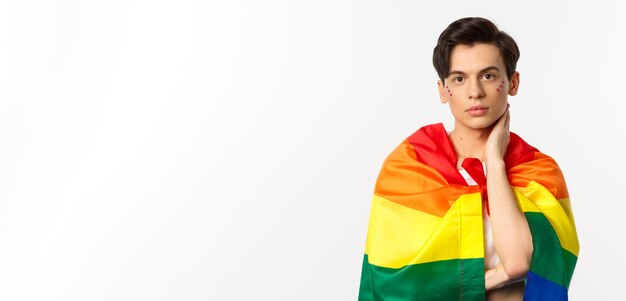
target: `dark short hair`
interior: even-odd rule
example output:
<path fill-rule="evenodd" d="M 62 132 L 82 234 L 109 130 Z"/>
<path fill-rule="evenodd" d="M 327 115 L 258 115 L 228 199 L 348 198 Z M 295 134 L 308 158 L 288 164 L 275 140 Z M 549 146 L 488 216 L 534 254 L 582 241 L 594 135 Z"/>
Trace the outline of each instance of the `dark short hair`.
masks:
<path fill-rule="evenodd" d="M 479 17 L 466 17 L 455 21 L 448 26 L 440 35 L 433 53 L 433 65 L 442 83 L 449 74 L 450 70 L 450 54 L 455 46 L 460 44 L 471 46 L 478 43 L 485 43 L 492 44 L 498 47 L 503 58 L 509 81 L 516 69 L 516 65 L 520 55 L 519 49 L 513 38 L 505 32 L 499 30 L 495 24 L 487 19 Z"/>

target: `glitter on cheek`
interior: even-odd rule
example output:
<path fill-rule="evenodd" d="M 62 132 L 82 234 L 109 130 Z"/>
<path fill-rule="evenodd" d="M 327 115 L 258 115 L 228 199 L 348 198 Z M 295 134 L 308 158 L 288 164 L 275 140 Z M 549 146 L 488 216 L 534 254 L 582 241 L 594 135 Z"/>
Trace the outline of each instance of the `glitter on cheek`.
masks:
<path fill-rule="evenodd" d="M 452 96 L 452 94 L 448 86 L 446 86 L 446 88 L 450 96 Z"/>
<path fill-rule="evenodd" d="M 503 87 L 504 83 L 504 80 L 502 80 L 501 84 L 499 86 L 496 90 L 499 92 L 501 91 L 499 90 Z"/>

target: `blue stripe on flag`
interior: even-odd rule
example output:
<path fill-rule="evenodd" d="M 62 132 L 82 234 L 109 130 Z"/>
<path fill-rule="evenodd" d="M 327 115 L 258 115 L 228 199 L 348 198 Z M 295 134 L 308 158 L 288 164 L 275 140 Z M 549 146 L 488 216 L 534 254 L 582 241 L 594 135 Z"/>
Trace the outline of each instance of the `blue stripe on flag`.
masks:
<path fill-rule="evenodd" d="M 559 301 L 567 301 L 568 299 L 567 289 L 536 274 L 530 271 L 527 274 L 527 278 L 523 301 L 538 301 L 542 300 Z"/>

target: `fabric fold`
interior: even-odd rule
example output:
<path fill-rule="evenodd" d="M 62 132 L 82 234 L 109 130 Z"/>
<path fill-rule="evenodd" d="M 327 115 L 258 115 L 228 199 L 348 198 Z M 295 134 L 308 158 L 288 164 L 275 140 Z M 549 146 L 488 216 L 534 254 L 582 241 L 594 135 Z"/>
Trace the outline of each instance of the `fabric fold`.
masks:
<path fill-rule="evenodd" d="M 477 158 L 465 158 L 462 165 L 478 185 L 469 186 L 456 167 L 456 155 L 442 122 L 422 127 L 399 144 L 384 161 L 377 179 L 371 206 L 367 237 L 362 267 L 359 300 L 485 300 L 482 201 L 487 199 L 487 184 L 482 164 Z M 504 158 L 507 175 L 517 203 L 527 219 L 533 238 L 534 249 L 524 292 L 524 300 L 567 300 L 567 293 L 579 253 L 579 245 L 570 201 L 563 174 L 554 160 L 527 143 L 512 131 Z"/>

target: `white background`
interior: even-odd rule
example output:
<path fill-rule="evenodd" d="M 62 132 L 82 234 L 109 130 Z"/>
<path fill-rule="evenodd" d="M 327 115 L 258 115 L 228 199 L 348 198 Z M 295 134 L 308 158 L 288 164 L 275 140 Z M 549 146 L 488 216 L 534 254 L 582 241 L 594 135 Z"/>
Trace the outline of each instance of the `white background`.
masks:
<path fill-rule="evenodd" d="M 623 31 L 626 26 L 618 1 L 565 2 L 443 1 L 40 1 L 0 1 L 0 300 L 356 300 L 373 186 L 383 160 L 396 145 L 424 124 L 443 122 L 450 131 L 454 122 L 447 106 L 439 103 L 431 54 L 440 33 L 450 22 L 465 16 L 486 16 L 515 38 L 522 52 L 517 66 L 521 76 L 520 94 L 511 98 L 511 130 L 558 161 L 566 176 L 582 247 L 570 291 L 571 300 L 623 300 L 625 216 L 623 142 L 626 136 L 624 84 L 626 80 Z"/>

